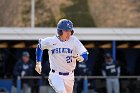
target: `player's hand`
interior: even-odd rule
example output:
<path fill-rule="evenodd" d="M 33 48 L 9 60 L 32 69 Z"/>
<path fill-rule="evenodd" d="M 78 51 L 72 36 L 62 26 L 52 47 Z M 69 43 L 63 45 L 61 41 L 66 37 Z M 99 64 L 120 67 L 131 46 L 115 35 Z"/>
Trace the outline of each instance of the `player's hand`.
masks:
<path fill-rule="evenodd" d="M 21 72 L 21 77 L 25 76 L 26 72 L 24 71 Z"/>
<path fill-rule="evenodd" d="M 84 59 L 81 55 L 77 55 L 76 60 L 80 62 L 83 62 L 84 60 Z"/>
<path fill-rule="evenodd" d="M 40 75 L 42 70 L 41 62 L 36 62 L 36 66 L 35 69 Z"/>

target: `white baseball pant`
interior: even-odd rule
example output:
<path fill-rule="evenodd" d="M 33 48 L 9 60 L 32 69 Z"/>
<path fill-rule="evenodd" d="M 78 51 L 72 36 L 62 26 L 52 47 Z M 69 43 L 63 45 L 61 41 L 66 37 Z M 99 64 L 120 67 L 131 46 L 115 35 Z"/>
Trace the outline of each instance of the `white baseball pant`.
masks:
<path fill-rule="evenodd" d="M 72 72 L 68 75 L 63 76 L 65 75 L 60 75 L 56 72 L 52 72 L 50 71 L 48 80 L 53 89 L 58 93 L 73 93 L 74 79 L 74 73 Z"/>

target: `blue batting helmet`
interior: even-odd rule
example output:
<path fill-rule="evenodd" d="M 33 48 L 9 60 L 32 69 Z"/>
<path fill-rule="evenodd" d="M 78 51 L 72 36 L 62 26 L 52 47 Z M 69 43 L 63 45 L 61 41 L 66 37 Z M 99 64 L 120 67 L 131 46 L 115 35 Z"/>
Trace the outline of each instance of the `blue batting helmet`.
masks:
<path fill-rule="evenodd" d="M 62 19 L 58 22 L 57 27 L 57 31 L 58 35 L 62 35 L 63 33 L 62 34 L 63 29 L 65 31 L 71 31 L 73 35 L 74 31 L 73 30 L 73 24 L 70 20 L 64 19 Z"/>

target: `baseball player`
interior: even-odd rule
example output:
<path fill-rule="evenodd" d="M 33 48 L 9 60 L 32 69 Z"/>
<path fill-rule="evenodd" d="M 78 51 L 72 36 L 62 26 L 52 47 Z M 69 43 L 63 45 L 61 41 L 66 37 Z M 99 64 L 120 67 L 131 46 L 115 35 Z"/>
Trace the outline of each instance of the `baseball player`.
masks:
<path fill-rule="evenodd" d="M 105 61 L 106 61 L 103 65 L 102 72 L 103 76 L 107 77 L 106 78 L 107 92 L 108 93 L 120 93 L 119 81 L 117 77 L 118 76 L 120 76 L 120 67 L 116 64 L 115 63 L 112 58 L 110 54 L 108 53 L 106 53 L 105 56 Z M 113 76 L 115 77 L 110 77 Z"/>
<path fill-rule="evenodd" d="M 36 49 L 36 66 L 35 70 L 40 74 L 41 74 L 41 62 L 43 51 L 44 49 L 48 49 L 49 59 L 50 65 L 50 69 L 51 69 L 49 74 L 49 78 L 48 79 L 50 84 L 57 93 L 71 93 L 73 92 L 74 78 L 74 70 L 76 66 L 76 61 L 80 62 L 87 61 L 88 59 L 88 53 L 86 49 L 80 41 L 74 36 L 73 35 L 74 31 L 73 28 L 73 24 L 70 20 L 64 19 L 62 19 L 58 22 L 57 27 L 57 31 L 58 35 L 57 36 L 49 37 L 43 39 L 39 39 L 39 41 L 38 45 Z"/>

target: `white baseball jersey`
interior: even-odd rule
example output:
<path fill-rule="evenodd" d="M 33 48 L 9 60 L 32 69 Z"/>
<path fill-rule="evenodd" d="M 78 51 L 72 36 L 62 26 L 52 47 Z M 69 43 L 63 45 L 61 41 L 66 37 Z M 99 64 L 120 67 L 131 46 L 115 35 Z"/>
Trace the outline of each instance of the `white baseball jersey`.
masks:
<path fill-rule="evenodd" d="M 72 57 L 75 56 L 78 54 L 80 55 L 84 52 L 87 52 L 86 48 L 83 45 L 75 36 L 71 36 L 69 40 L 67 41 L 62 41 L 58 38 L 60 37 L 54 36 L 53 37 L 49 37 L 42 39 L 41 38 L 39 42 L 42 50 L 44 49 L 48 49 L 49 59 L 50 64 L 50 68 L 56 70 L 56 71 L 65 72 L 69 72 L 74 70 L 76 65 L 76 59 Z"/>

